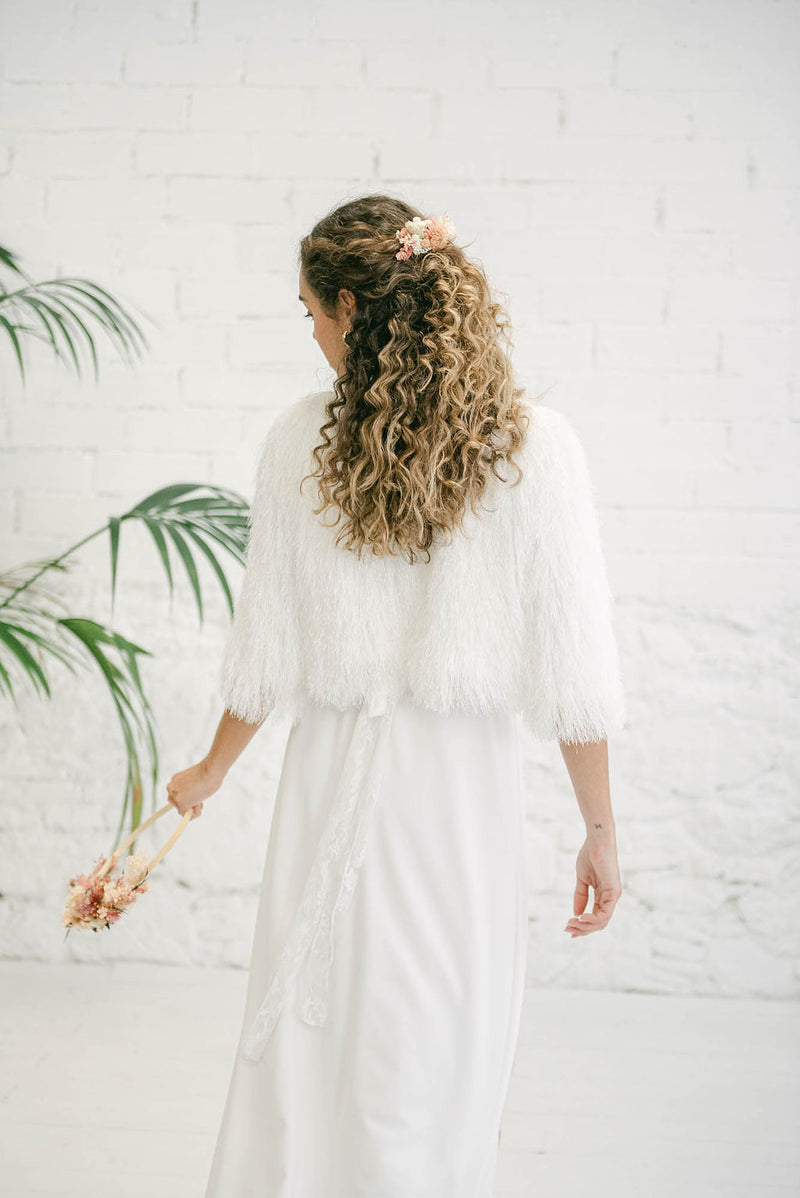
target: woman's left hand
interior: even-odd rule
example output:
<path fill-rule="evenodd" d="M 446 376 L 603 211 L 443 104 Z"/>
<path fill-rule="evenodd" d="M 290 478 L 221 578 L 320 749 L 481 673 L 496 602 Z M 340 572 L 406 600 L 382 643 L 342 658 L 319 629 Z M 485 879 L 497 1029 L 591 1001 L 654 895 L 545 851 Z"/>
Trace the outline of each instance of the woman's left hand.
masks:
<path fill-rule="evenodd" d="M 564 929 L 572 938 L 585 935 L 606 928 L 622 892 L 615 836 L 604 836 L 599 838 L 589 836 L 579 851 L 576 866 L 577 879 L 573 899 L 574 918 L 568 921 Z M 592 912 L 586 912 L 590 885 L 594 891 L 594 903 Z"/>

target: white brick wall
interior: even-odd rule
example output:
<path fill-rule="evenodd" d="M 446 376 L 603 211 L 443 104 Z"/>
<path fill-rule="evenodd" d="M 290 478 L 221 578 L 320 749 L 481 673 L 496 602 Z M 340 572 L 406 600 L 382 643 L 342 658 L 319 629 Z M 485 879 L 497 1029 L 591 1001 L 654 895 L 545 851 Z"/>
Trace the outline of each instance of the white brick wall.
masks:
<path fill-rule="evenodd" d="M 103 346 L 100 383 L 76 381 L 37 352 L 23 390 L 6 344 L 1 351 L 0 524 L 4 567 L 61 550 L 156 486 L 187 477 L 251 490 L 255 448 L 276 411 L 294 397 L 331 381 L 296 301 L 296 241 L 335 202 L 366 191 L 389 190 L 451 217 L 496 286 L 509 296 L 519 379 L 575 420 L 589 454 L 601 509 L 630 705 L 630 728 L 610 746 L 624 895 L 607 933 L 576 942 L 564 937 L 582 825 L 556 745 L 527 745 L 531 961 L 539 983 L 787 998 L 799 991 L 791 901 L 800 880 L 796 830 L 798 463 L 799 5 L 793 0 L 602 1 L 368 4 L 272 6 L 256 0 L 184 0 L 143 6 L 113 0 L 28 0 L 0 17 L 3 137 L 0 143 L 0 238 L 35 276 L 88 275 L 149 315 L 150 353 L 130 372 Z M 109 848 L 121 797 L 123 754 L 107 695 L 91 674 L 79 684 L 59 672 L 51 703 L 23 693 L 19 709 L 4 705 L 0 726 L 3 778 L 0 812 L 2 952 L 18 957 L 246 963 L 286 726 L 268 724 L 163 866 L 148 899 L 113 933 L 64 941 L 59 921 L 66 879 Z M 203 630 L 184 578 L 171 605 L 154 553 L 138 530 L 125 529 L 115 627 L 155 652 L 144 672 L 160 728 L 161 782 L 205 753 L 220 714 L 215 685 L 228 615 L 208 575 Z M 109 619 L 107 546 L 92 541 L 59 586 L 74 612 Z"/>

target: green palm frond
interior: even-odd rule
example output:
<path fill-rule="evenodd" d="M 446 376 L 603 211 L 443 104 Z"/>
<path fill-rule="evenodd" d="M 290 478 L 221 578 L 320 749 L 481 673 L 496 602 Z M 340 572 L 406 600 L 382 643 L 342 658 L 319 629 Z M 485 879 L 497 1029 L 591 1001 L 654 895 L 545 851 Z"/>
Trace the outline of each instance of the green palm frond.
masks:
<path fill-rule="evenodd" d="M 244 565 L 248 530 L 248 506 L 236 492 L 206 484 L 180 483 L 159 489 L 52 560 L 40 560 L 0 574 L 0 693 L 17 702 L 13 678 L 18 671 L 39 695 L 52 696 L 48 668 L 58 659 L 73 672 L 88 659 L 101 672 L 117 714 L 127 754 L 126 789 L 117 841 L 129 813 L 133 832 L 141 820 L 144 776 L 152 781 L 154 806 L 158 764 L 155 730 L 139 672 L 138 657 L 150 652 L 110 628 L 89 619 L 69 616 L 58 596 L 48 591 L 41 580 L 47 572 L 67 570 L 67 560 L 82 546 L 108 530 L 111 562 L 111 606 L 113 614 L 122 526 L 128 520 L 140 520 L 151 536 L 165 570 L 172 599 L 174 583 L 169 545 L 188 576 L 203 625 L 203 604 L 199 565 L 205 559 L 222 590 L 231 616 L 235 610 L 231 590 L 216 551 L 221 547 Z M 98 362 L 95 333 L 103 333 L 129 365 L 148 344 L 138 321 L 106 290 L 81 276 L 36 282 L 25 273 L 14 253 L 0 245 L 0 340 L 6 337 L 25 382 L 25 344 L 30 338 L 48 345 L 56 358 L 82 375 L 82 360 L 89 354 L 97 380 Z"/>
<path fill-rule="evenodd" d="M 16 704 L 17 700 L 11 674 L 18 669 L 37 691 L 51 697 L 51 689 L 47 675 L 47 657 L 58 659 L 74 674 L 86 663 L 86 653 L 99 670 L 109 689 L 117 713 L 126 747 L 127 775 L 120 831 L 127 812 L 131 813 L 132 829 L 140 823 L 143 794 L 142 779 L 142 755 L 148 753 L 154 800 L 158 760 L 153 726 L 136 659 L 137 655 L 148 651 L 94 621 L 65 617 L 56 609 L 63 606 L 38 580 L 25 587 L 25 599 L 5 604 L 0 621 L 0 694 L 5 692 Z M 0 588 L 7 589 L 17 580 L 11 573 L 0 576 Z"/>
<path fill-rule="evenodd" d="M 51 566 L 64 571 L 68 567 L 60 561 L 49 563 L 37 561 L 15 571 L 7 571 L 0 575 L 0 594 L 6 590 L 9 594 L 0 603 L 0 695 L 5 693 L 16 703 L 12 679 L 12 671 L 19 668 L 34 688 L 50 697 L 50 688 L 43 659 L 45 654 L 62 661 L 73 674 L 81 658 L 58 635 L 57 624 L 59 617 L 56 609 L 66 610 L 66 606 L 40 582 L 34 582 L 43 567 Z M 26 591 L 25 602 L 19 601 L 12 603 L 8 599 L 22 589 Z"/>
<path fill-rule="evenodd" d="M 98 376 L 98 362 L 93 325 L 108 337 L 121 357 L 129 364 L 141 356 L 148 343 L 141 326 L 119 301 L 100 286 L 82 277 L 71 277 L 35 282 L 22 270 L 16 256 L 0 245 L 0 266 L 14 274 L 14 288 L 10 291 L 0 279 L 0 328 L 9 338 L 23 381 L 25 377 L 24 343 L 26 336 L 47 343 L 57 359 L 74 367 L 78 376 L 82 374 L 81 358 L 89 351 L 96 380 Z"/>
<path fill-rule="evenodd" d="M 167 575 L 171 597 L 173 593 L 173 578 L 168 548 L 169 538 L 188 576 L 197 605 L 201 627 L 203 623 L 203 605 L 197 564 L 192 549 L 196 547 L 211 567 L 223 592 L 231 617 L 234 609 L 233 596 L 225 574 L 213 549 L 214 542 L 227 550 L 240 564 L 244 564 L 248 525 L 248 507 L 246 501 L 234 491 L 208 484 L 176 483 L 152 493 L 119 519 L 111 537 L 112 605 L 114 595 L 119 545 L 119 525 L 125 520 L 140 519 L 152 537 Z"/>
<path fill-rule="evenodd" d="M 132 829 L 141 823 L 143 795 L 143 755 L 149 758 L 149 776 L 154 803 L 158 772 L 158 751 L 151 709 L 144 692 L 137 660 L 138 655 L 152 656 L 149 651 L 95 621 L 81 618 L 67 618 L 59 621 L 60 625 L 73 634 L 95 662 L 107 686 L 116 710 L 127 752 L 126 784 L 120 822 L 113 844 L 119 841 L 129 809 Z"/>
<path fill-rule="evenodd" d="M 166 573 L 172 596 L 173 578 L 169 549 L 171 542 L 190 580 L 202 626 L 203 610 L 199 563 L 207 560 L 222 590 L 231 616 L 234 610 L 232 591 L 214 548 L 221 546 L 243 566 L 248 533 L 248 504 L 234 491 L 202 483 L 178 483 L 156 490 L 123 515 L 110 518 L 107 525 L 90 534 L 55 559 L 38 561 L 0 575 L 0 692 L 17 702 L 11 675 L 18 670 L 38 693 L 52 696 L 47 670 L 50 657 L 60 660 L 73 672 L 89 657 L 105 681 L 117 714 L 127 755 L 125 795 L 116 844 L 129 814 L 131 832 L 141 823 L 145 775 L 150 779 L 155 810 L 158 761 L 155 731 L 138 666 L 138 656 L 150 652 L 107 627 L 89 619 L 64 616 L 65 604 L 41 580 L 47 571 L 68 569 L 68 558 L 89 541 L 108 530 L 111 560 L 112 612 L 116 585 L 123 522 L 139 519 L 150 533 Z M 75 653 L 76 641 L 84 653 Z"/>
<path fill-rule="evenodd" d="M 0 642 L 9 654 L 25 672 L 35 688 L 39 689 L 51 698 L 49 682 L 42 666 L 25 643 L 25 639 L 63 662 L 74 673 L 74 660 L 51 639 L 35 630 L 27 624 L 20 621 L 29 615 L 28 609 L 19 609 L 16 621 L 0 620 Z M 0 659 L 0 693 L 7 692 L 11 698 L 15 698 L 10 672 Z"/>
<path fill-rule="evenodd" d="M 5 267 L 21 277 L 26 277 L 20 266 L 14 253 L 6 248 L 0 246 L 0 265 Z"/>

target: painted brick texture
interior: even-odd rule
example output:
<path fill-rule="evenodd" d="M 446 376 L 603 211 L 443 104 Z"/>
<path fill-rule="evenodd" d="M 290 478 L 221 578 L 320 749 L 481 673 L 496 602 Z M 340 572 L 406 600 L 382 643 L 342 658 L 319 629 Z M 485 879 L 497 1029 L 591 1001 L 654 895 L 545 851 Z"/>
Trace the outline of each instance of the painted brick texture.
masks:
<path fill-rule="evenodd" d="M 0 238 L 38 279 L 61 273 L 93 278 L 145 315 L 150 351 L 133 371 L 102 345 L 99 382 L 74 380 L 38 346 L 23 389 L 6 342 L 0 352 L 0 530 L 4 568 L 61 551 L 159 485 L 192 478 L 252 491 L 255 447 L 284 403 L 331 380 L 297 302 L 296 242 L 324 210 L 360 192 L 388 190 L 450 217 L 510 306 L 519 380 L 568 415 L 581 433 L 596 482 L 630 709 L 629 729 L 611 745 L 612 785 L 624 894 L 607 932 L 572 942 L 560 931 L 570 914 L 575 862 L 584 829 L 556 745 L 526 744 L 531 972 L 538 985 L 786 998 L 799 993 L 791 899 L 800 881 L 797 829 L 798 547 L 800 154 L 798 150 L 800 9 L 792 0 L 722 0 L 453 3 L 267 5 L 248 0 L 175 0 L 159 5 L 33 0 L 0 16 Z M 122 797 L 123 753 L 107 694 L 95 678 L 56 671 L 52 702 L 27 694 L 0 715 L 0 950 L 6 957 L 246 964 L 286 728 L 267 724 L 156 874 L 152 892 L 112 933 L 64 939 L 59 920 L 66 879 L 109 848 Z M 185 576 L 172 599 L 145 535 L 125 529 L 114 627 L 154 651 L 144 673 L 159 727 L 162 783 L 206 753 L 220 714 L 215 686 L 228 615 L 211 576 L 203 575 L 207 614 L 202 629 Z M 107 547 L 92 541 L 57 587 L 72 612 L 110 619 Z"/>

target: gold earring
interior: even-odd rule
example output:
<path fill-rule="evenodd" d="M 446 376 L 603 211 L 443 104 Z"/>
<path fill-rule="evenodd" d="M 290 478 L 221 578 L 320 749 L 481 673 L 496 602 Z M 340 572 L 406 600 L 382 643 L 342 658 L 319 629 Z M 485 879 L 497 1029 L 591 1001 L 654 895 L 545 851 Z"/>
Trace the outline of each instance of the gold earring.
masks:
<path fill-rule="evenodd" d="M 342 335 L 342 340 L 346 343 L 348 333 L 352 330 L 351 329 L 347 329 Z"/>

